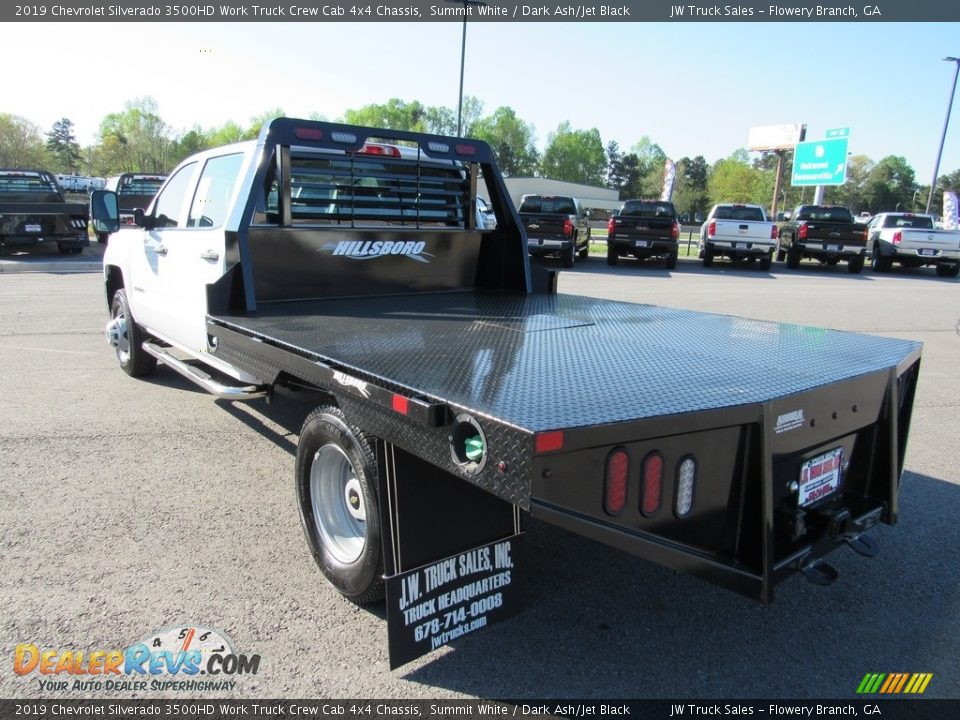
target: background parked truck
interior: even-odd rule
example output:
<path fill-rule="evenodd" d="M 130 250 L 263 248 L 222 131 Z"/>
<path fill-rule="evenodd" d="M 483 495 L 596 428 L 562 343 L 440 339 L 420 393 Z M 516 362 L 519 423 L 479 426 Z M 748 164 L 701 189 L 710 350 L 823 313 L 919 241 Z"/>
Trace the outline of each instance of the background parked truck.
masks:
<path fill-rule="evenodd" d="M 620 257 L 629 255 L 641 260 L 653 257 L 664 258 L 667 269 L 675 269 L 678 257 L 680 228 L 675 208 L 672 203 L 658 200 L 627 200 L 615 215 L 608 220 L 607 261 L 609 265 L 616 265 Z"/>
<path fill-rule="evenodd" d="M 710 267 L 716 257 L 726 257 L 734 261 L 741 260 L 751 261 L 759 260 L 760 268 L 765 271 L 770 269 L 777 239 L 778 231 L 776 223 L 768 220 L 764 209 L 758 205 L 735 203 L 720 203 L 712 207 L 700 230 L 699 254 L 705 267 Z"/>
<path fill-rule="evenodd" d="M 29 169 L 0 169 L 0 253 L 16 248 L 29 247 L 44 244 L 56 244 L 60 253 L 79 253 L 85 247 L 89 246 L 88 229 L 88 208 L 86 204 L 67 202 L 53 175 L 45 170 Z"/>
<path fill-rule="evenodd" d="M 792 212 L 789 220 L 780 225 L 778 234 L 777 261 L 786 260 L 787 268 L 798 269 L 803 258 L 815 259 L 825 264 L 835 265 L 841 261 L 846 262 L 850 274 L 859 274 L 864 267 L 866 248 L 866 227 L 856 223 L 852 214 L 845 206 L 801 205 Z"/>
<path fill-rule="evenodd" d="M 894 262 L 904 267 L 920 267 L 926 265 L 935 265 L 938 277 L 957 277 L 960 272 L 960 231 L 936 229 L 933 217 L 928 215 L 895 212 L 877 214 L 867 227 L 868 243 L 871 254 L 871 268 L 876 272 L 889 272 Z"/>

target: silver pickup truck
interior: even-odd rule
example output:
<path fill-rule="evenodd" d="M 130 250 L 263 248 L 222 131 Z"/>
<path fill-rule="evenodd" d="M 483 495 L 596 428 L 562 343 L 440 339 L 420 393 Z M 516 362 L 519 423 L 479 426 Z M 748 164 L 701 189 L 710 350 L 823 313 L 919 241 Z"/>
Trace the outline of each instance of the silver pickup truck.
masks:
<path fill-rule="evenodd" d="M 876 272 L 889 272 L 894 261 L 905 267 L 917 267 L 935 264 L 938 277 L 957 277 L 960 273 L 960 231 L 936 230 L 931 215 L 892 212 L 877 214 L 868 225 L 868 246 L 871 252 L 871 269 Z"/>
<path fill-rule="evenodd" d="M 746 260 L 751 262 L 759 258 L 761 269 L 765 271 L 770 269 L 777 240 L 777 224 L 767 219 L 764 209 L 759 205 L 735 203 L 719 203 L 712 208 L 701 228 L 699 250 L 699 255 L 705 267 L 712 266 L 714 258 L 725 256 L 733 260 Z"/>

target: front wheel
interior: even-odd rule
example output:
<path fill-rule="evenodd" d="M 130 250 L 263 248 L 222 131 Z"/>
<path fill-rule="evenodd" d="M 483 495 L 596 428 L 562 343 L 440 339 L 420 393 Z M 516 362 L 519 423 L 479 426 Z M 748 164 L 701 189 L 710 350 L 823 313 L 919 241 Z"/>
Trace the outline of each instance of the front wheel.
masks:
<path fill-rule="evenodd" d="M 384 588 L 376 462 L 372 443 L 359 428 L 351 427 L 338 406 L 319 406 L 305 419 L 297 447 L 295 485 L 301 521 L 311 553 L 324 575 L 344 597 L 357 604 L 371 603 L 384 598 Z"/>
<path fill-rule="evenodd" d="M 115 350 L 121 369 L 132 377 L 141 377 L 151 373 L 156 369 L 157 359 L 143 350 L 142 343 L 148 339 L 147 335 L 134 320 L 123 288 L 115 292 L 111 305 L 111 319 L 106 328 L 107 341 Z"/>

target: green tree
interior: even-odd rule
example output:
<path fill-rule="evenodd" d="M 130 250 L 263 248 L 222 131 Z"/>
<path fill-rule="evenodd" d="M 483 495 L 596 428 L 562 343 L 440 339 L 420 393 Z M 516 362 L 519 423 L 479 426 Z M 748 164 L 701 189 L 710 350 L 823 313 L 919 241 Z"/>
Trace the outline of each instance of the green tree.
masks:
<path fill-rule="evenodd" d="M 868 202 L 864 194 L 866 183 L 875 165 L 871 159 L 864 155 L 855 155 L 848 158 L 846 179 L 844 185 L 826 188 L 824 195 L 825 201 L 847 207 L 855 214 L 864 211 L 869 211 Z"/>
<path fill-rule="evenodd" d="M 184 159 L 198 152 L 208 149 L 211 145 L 209 139 L 202 129 L 198 125 L 194 127 L 171 142 L 169 153 L 169 163 L 171 169 Z"/>
<path fill-rule="evenodd" d="M 269 121 L 275 118 L 285 116 L 284 109 L 277 107 L 250 118 L 249 126 L 242 132 L 242 140 L 249 140 L 256 139 L 259 137 L 262 127 Z"/>
<path fill-rule="evenodd" d="M 768 207 L 773 192 L 774 172 L 751 166 L 746 150 L 740 149 L 727 158 L 717 161 L 714 165 L 708 181 L 708 192 L 711 204 L 722 202 L 736 202 L 753 203 Z"/>
<path fill-rule="evenodd" d="M 112 166 L 112 172 L 164 172 L 170 169 L 167 154 L 170 143 L 171 130 L 159 116 L 156 101 L 147 97 L 127 102 L 123 111 L 109 114 L 102 120 L 99 132 L 103 161 Z"/>
<path fill-rule="evenodd" d="M 880 212 L 913 209 L 917 186 L 913 169 L 902 156 L 887 156 L 882 159 L 869 171 L 863 186 L 862 195 L 869 211 L 874 214 Z"/>
<path fill-rule="evenodd" d="M 370 104 L 357 109 L 349 109 L 344 114 L 344 122 L 348 124 L 388 129 L 423 132 L 427 130 L 426 110 L 420 102 L 414 101 L 409 103 L 397 98 L 392 98 L 383 104 Z"/>
<path fill-rule="evenodd" d="M 699 216 L 705 217 L 709 208 L 708 180 L 709 174 L 709 165 L 701 155 L 694 158 L 683 157 L 677 163 L 677 174 L 674 188 L 673 201 L 675 206 L 680 214 L 688 214 L 692 220 Z"/>
<path fill-rule="evenodd" d="M 637 159 L 637 171 L 639 175 L 639 185 L 633 188 L 633 196 L 648 198 L 659 197 L 662 189 L 663 171 L 665 162 L 667 158 L 666 154 L 659 145 L 653 142 L 648 136 L 645 136 L 631 148 L 631 152 Z"/>
<path fill-rule="evenodd" d="M 81 163 L 81 154 L 80 147 L 75 138 L 72 121 L 67 118 L 62 118 L 54 123 L 50 131 L 46 134 L 47 138 L 46 146 L 53 158 L 52 169 L 57 172 L 72 174 L 78 174 Z"/>
<path fill-rule="evenodd" d="M 491 115 L 474 122 L 471 129 L 470 136 L 487 142 L 493 150 L 502 173 L 511 176 L 531 176 L 539 165 L 539 154 L 536 148 L 534 127 L 520 119 L 512 108 L 500 107 Z"/>
<path fill-rule="evenodd" d="M 0 167 L 15 168 L 45 168 L 50 165 L 51 159 L 42 134 L 38 126 L 22 117 L 7 113 L 0 113 Z"/>
<path fill-rule="evenodd" d="M 598 186 L 603 184 L 607 163 L 604 147 L 599 132 L 596 128 L 588 130 L 573 130 L 569 122 L 565 121 L 559 125 L 556 131 L 550 134 L 541 165 L 542 174 L 548 178 Z"/>

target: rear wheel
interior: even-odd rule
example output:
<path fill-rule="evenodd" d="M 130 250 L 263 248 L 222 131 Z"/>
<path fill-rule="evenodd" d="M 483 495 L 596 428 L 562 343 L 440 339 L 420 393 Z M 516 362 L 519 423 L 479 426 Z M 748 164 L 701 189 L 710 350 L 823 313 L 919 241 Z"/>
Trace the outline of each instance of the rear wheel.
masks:
<path fill-rule="evenodd" d="M 849 274 L 860 274 L 864 266 L 864 254 L 860 254 L 848 260 L 847 269 Z"/>
<path fill-rule="evenodd" d="M 886 273 L 890 271 L 892 266 L 892 258 L 883 256 L 881 253 L 879 245 L 875 245 L 872 250 L 871 257 L 871 271 L 879 273 Z"/>
<path fill-rule="evenodd" d="M 704 244 L 703 253 L 702 258 L 704 267 L 712 267 L 714 260 L 714 251 L 709 244 Z"/>
<path fill-rule="evenodd" d="M 107 340 L 114 347 L 121 369 L 132 377 L 141 377 L 151 373 L 156 369 L 157 360 L 143 349 L 142 345 L 149 337 L 134 320 L 123 288 L 115 292 L 111 306 L 111 320 L 106 327 Z"/>
<path fill-rule="evenodd" d="M 611 266 L 617 266 L 619 257 L 615 246 L 608 242 L 607 247 L 607 264 Z"/>
<path fill-rule="evenodd" d="M 318 407 L 305 419 L 297 447 L 295 483 L 301 521 L 311 553 L 324 575 L 342 595 L 357 604 L 371 603 L 384 598 L 383 563 L 376 482 L 376 464 L 372 442 L 360 429 L 349 425 L 341 409 L 331 405 Z"/>
<path fill-rule="evenodd" d="M 777 262 L 784 262 L 786 255 L 786 251 L 782 249 L 779 240 L 776 247 L 776 258 Z"/>
<path fill-rule="evenodd" d="M 787 250 L 786 257 L 786 264 L 789 269 L 798 269 L 801 261 L 801 254 L 794 244 Z"/>
<path fill-rule="evenodd" d="M 759 267 L 761 271 L 769 271 L 772 265 L 773 257 L 772 253 L 767 253 L 760 257 Z"/>
<path fill-rule="evenodd" d="M 936 274 L 940 277 L 958 277 L 960 274 L 960 263 L 949 264 L 941 263 L 936 266 Z"/>
<path fill-rule="evenodd" d="M 563 251 L 562 258 L 563 268 L 572 268 L 574 265 L 577 252 L 576 249 L 576 239 L 574 238 L 571 242 L 568 248 Z"/>
<path fill-rule="evenodd" d="M 678 260 L 678 251 L 679 250 L 675 249 L 667 256 L 666 261 L 666 267 L 668 270 L 672 270 L 676 269 Z"/>

